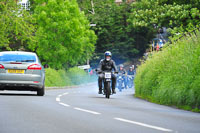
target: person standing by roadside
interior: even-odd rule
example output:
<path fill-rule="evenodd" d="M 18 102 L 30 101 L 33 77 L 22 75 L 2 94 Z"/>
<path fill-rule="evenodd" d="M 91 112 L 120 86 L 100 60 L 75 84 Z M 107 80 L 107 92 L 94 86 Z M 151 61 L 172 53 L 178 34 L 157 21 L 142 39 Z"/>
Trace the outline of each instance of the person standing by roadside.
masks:
<path fill-rule="evenodd" d="M 159 51 L 159 44 L 157 44 L 156 49 L 156 51 Z"/>

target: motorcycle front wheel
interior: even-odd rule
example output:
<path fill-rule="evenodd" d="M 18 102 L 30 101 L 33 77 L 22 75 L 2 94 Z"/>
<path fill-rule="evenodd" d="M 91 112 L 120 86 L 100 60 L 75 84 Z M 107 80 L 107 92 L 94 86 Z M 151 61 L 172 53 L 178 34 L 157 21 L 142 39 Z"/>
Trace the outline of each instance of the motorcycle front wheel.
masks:
<path fill-rule="evenodd" d="M 121 92 L 122 90 L 122 81 L 119 81 L 118 86 L 119 91 Z"/>
<path fill-rule="evenodd" d="M 106 93 L 105 97 L 109 99 L 110 97 L 111 91 L 110 86 L 110 82 L 105 82 L 104 85 L 105 85 L 105 89 Z"/>

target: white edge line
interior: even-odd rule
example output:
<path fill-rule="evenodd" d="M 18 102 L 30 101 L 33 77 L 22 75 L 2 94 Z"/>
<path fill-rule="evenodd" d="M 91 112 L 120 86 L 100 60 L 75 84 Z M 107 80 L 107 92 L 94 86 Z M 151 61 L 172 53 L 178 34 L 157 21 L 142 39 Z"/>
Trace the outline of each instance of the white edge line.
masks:
<path fill-rule="evenodd" d="M 102 114 L 97 112 L 84 109 L 78 108 L 75 107 L 74 109 L 85 112 L 98 115 L 100 114 Z"/>
<path fill-rule="evenodd" d="M 163 131 L 168 132 L 172 132 L 173 130 L 168 129 L 160 127 L 150 125 L 138 122 L 124 119 L 120 118 L 114 118 L 114 119 L 125 122 L 138 125 L 150 128 Z"/>
<path fill-rule="evenodd" d="M 65 107 L 69 107 L 70 105 L 63 103 L 59 102 L 59 104 L 65 106 Z"/>

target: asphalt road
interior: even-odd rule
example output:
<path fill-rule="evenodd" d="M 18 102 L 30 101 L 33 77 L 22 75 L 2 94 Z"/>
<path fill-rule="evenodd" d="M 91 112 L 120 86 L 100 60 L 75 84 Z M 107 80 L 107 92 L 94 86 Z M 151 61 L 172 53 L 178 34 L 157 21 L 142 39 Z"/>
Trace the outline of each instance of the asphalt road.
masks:
<path fill-rule="evenodd" d="M 98 91 L 96 83 L 87 85 L 65 89 L 48 90 L 44 97 L 36 96 L 35 92 L 4 91 L 0 91 L 0 133 L 111 133 L 158 133 L 162 132 L 185 133 L 200 133 L 200 113 L 195 113 L 181 110 L 161 105 L 154 104 L 134 97 L 134 89 L 128 89 L 111 96 L 111 98 L 107 99 L 102 95 L 97 94 Z"/>

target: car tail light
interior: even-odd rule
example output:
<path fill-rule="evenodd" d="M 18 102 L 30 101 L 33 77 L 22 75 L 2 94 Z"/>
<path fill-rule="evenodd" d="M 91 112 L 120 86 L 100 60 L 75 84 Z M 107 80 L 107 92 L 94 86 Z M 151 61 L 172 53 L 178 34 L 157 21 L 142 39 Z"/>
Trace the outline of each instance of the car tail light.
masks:
<path fill-rule="evenodd" d="M 41 70 L 43 68 L 38 64 L 33 64 L 31 65 L 26 69 L 31 70 Z"/>
<path fill-rule="evenodd" d="M 3 65 L 0 64 L 0 69 L 5 69 Z"/>

